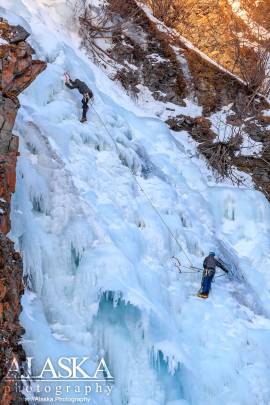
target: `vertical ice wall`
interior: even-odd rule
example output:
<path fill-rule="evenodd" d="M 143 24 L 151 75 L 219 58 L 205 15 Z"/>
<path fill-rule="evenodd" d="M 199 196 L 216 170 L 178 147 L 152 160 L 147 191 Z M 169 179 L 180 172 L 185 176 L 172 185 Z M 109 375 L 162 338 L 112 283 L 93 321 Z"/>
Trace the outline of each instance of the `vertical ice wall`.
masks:
<path fill-rule="evenodd" d="M 21 156 L 19 160 L 17 192 L 13 204 L 13 235 L 22 250 L 28 288 L 23 301 L 22 322 L 26 329 L 24 346 L 28 354 L 33 356 L 36 370 L 48 355 L 55 359 L 62 355 L 88 356 L 93 360 L 88 368 L 93 369 L 98 358 L 104 354 L 115 377 L 115 385 L 111 395 L 94 395 L 93 402 L 103 404 L 162 405 L 235 403 L 243 405 L 269 402 L 269 290 L 269 208 L 264 196 L 253 190 L 236 189 L 228 184 L 216 185 L 202 162 L 194 156 L 195 146 L 185 133 L 174 136 L 161 121 L 145 114 L 78 49 L 79 40 L 59 23 L 59 9 L 66 16 L 65 3 L 28 0 L 15 2 L 2 0 L 1 4 L 4 15 L 26 26 L 32 33 L 33 44 L 39 55 L 48 61 L 48 68 L 24 94 L 20 99 L 22 106 L 17 122 L 17 130 L 20 137 Z M 210 299 L 206 302 L 199 301 L 194 295 L 200 284 L 200 274 L 178 274 L 170 258 L 176 254 L 184 264 L 188 264 L 185 256 L 171 238 L 168 231 L 137 186 L 135 175 L 187 252 L 194 265 L 200 267 L 204 256 L 210 248 L 221 250 L 224 258 L 237 263 L 244 277 L 240 280 L 217 279 Z M 89 110 L 89 124 L 79 124 L 80 97 L 63 86 L 62 78 L 65 71 L 87 82 L 95 94 L 94 109 Z M 117 151 L 111 137 L 117 144 Z"/>

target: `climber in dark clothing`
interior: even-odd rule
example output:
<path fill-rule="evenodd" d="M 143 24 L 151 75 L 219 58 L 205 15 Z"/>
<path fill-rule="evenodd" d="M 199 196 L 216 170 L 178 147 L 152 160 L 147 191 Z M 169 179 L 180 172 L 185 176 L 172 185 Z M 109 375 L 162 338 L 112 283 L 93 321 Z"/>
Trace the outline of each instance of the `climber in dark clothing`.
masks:
<path fill-rule="evenodd" d="M 70 77 L 68 73 L 65 73 L 65 84 L 68 88 L 73 89 L 78 89 L 79 93 L 83 95 L 82 104 L 82 111 L 83 109 L 82 117 L 80 121 L 82 122 L 86 122 L 87 121 L 87 117 L 86 115 L 89 108 L 88 104 L 89 100 L 93 98 L 93 94 L 92 92 L 86 84 L 78 79 L 76 79 L 73 81 Z"/>
<path fill-rule="evenodd" d="M 228 273 L 228 271 L 222 263 L 215 258 L 215 254 L 214 252 L 210 252 L 208 256 L 204 259 L 203 265 L 204 271 L 203 270 L 202 284 L 200 292 L 198 294 L 199 297 L 203 298 L 207 298 L 209 294 L 209 292 L 211 288 L 211 284 L 213 280 L 216 271 L 216 267 L 217 267 L 221 268 L 224 272 Z"/>

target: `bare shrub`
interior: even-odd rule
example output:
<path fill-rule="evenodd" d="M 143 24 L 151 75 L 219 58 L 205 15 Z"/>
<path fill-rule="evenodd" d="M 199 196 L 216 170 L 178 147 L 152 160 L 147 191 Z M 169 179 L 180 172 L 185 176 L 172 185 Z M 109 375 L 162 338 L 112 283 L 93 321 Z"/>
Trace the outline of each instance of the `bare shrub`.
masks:
<path fill-rule="evenodd" d="M 80 29 L 83 40 L 83 44 L 92 55 L 95 61 L 103 60 L 106 56 L 110 58 L 110 56 L 106 50 L 101 44 L 101 40 L 111 39 L 112 32 L 118 28 L 111 23 L 111 19 L 109 14 L 106 8 L 101 9 L 93 7 L 89 5 L 90 6 L 85 7 L 79 18 L 80 24 Z"/>
<path fill-rule="evenodd" d="M 251 92 L 256 94 L 260 93 L 268 97 L 270 90 L 270 41 L 268 41 L 264 44 L 252 44 L 252 52 L 245 42 L 247 41 L 239 40 L 234 43 L 235 55 L 235 63 L 238 67 L 242 78 L 245 82 L 248 88 Z M 251 57 L 251 52 L 253 53 L 254 57 Z"/>
<path fill-rule="evenodd" d="M 241 23 L 241 27 L 238 20 L 232 21 L 229 27 L 229 31 L 232 38 L 230 45 L 232 47 L 234 55 L 234 65 L 237 71 L 246 84 L 250 92 L 255 95 L 260 93 L 268 97 L 270 90 L 270 38 L 265 29 L 257 24 L 247 15 L 245 19 L 245 24 Z"/>
<path fill-rule="evenodd" d="M 247 90 L 239 93 L 232 108 L 235 114 L 234 118 L 237 123 L 232 125 L 228 124 L 225 117 L 221 114 L 215 129 L 217 136 L 216 143 L 206 142 L 201 143 L 199 148 L 202 153 L 207 159 L 209 167 L 213 169 L 214 174 L 217 180 L 222 180 L 227 177 L 234 183 L 238 185 L 243 184 L 243 180 L 236 171 L 234 165 L 236 155 L 240 156 L 245 147 L 245 158 L 247 162 L 251 157 L 246 153 L 253 148 L 256 142 L 250 140 L 247 145 L 243 147 L 243 141 L 245 134 L 247 119 L 255 116 L 258 108 L 262 101 L 262 96 L 267 97 L 270 92 L 270 40 L 265 38 L 264 30 L 262 33 L 259 26 L 255 29 L 252 21 L 244 23 L 241 21 L 232 19 L 227 35 L 229 39 L 228 44 L 222 44 L 219 40 L 219 33 L 216 32 L 216 28 L 212 26 L 213 36 L 216 40 L 215 44 L 218 52 L 224 52 L 226 46 L 232 50 L 233 60 L 233 64 L 232 73 L 236 72 L 237 76 L 241 78 L 245 84 Z M 251 34 L 250 27 L 254 27 Z"/>
<path fill-rule="evenodd" d="M 226 142 L 221 141 L 214 143 L 210 143 L 204 142 L 199 145 L 199 149 L 207 159 L 207 163 L 209 167 L 213 170 L 215 177 L 218 181 L 224 180 L 225 178 L 229 178 L 233 183 L 239 185 L 241 184 L 241 180 L 235 173 L 233 165 L 233 159 L 236 151 L 239 151 L 242 140 L 238 134 L 231 138 Z"/>
<path fill-rule="evenodd" d="M 180 0 L 150 0 L 150 7 L 152 8 L 153 14 L 156 18 L 162 21 L 169 27 L 175 28 L 181 17 L 184 14 L 185 8 L 182 1 Z"/>
<path fill-rule="evenodd" d="M 90 4 L 86 5 L 80 9 L 79 19 L 81 30 L 81 35 L 83 39 L 83 44 L 91 54 L 95 61 L 98 62 L 102 61 L 107 64 L 109 60 L 116 62 L 108 49 L 113 37 L 115 41 L 119 36 L 119 40 L 130 19 L 135 18 L 136 12 L 120 0 L 110 0 L 107 4 L 102 7 L 97 7 Z M 118 13 L 121 9 L 121 15 Z"/>

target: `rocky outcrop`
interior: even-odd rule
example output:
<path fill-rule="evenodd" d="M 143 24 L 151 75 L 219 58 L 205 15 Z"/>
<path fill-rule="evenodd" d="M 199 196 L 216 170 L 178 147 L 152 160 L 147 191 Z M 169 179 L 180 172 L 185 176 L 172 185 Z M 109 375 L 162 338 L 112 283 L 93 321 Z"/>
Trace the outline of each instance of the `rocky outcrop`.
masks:
<path fill-rule="evenodd" d="M 130 93 L 139 93 L 140 84 L 147 87 L 150 91 L 154 99 L 164 102 L 169 102 L 181 106 L 185 106 L 184 98 L 191 97 L 203 107 L 203 115 L 207 116 L 213 113 L 223 106 L 233 103 L 237 104 L 240 99 L 248 95 L 247 89 L 239 79 L 231 73 L 221 68 L 210 59 L 205 58 L 196 50 L 192 47 L 188 47 L 185 41 L 179 36 L 164 27 L 160 28 L 134 0 L 126 0 L 126 4 L 131 15 L 129 22 L 124 24 L 125 29 L 120 32 L 113 32 L 112 39 L 112 45 L 108 52 L 118 64 L 118 72 L 115 76 Z M 126 9 L 122 7 L 114 7 L 115 18 L 126 22 Z M 85 39 L 85 34 L 82 29 L 81 35 Z M 83 44 L 87 47 L 87 41 L 83 40 Z"/>
<path fill-rule="evenodd" d="M 255 187 L 263 193 L 270 202 L 270 132 L 267 128 L 268 117 L 264 117 L 259 114 L 253 122 L 247 120 L 242 128 L 243 132 L 249 134 L 250 138 L 256 141 L 262 142 L 263 146 L 262 153 L 258 156 L 241 156 L 239 153 L 239 143 L 235 143 L 230 141 L 224 142 L 217 141 L 218 136 L 211 128 L 211 121 L 203 117 L 194 118 L 183 115 L 168 119 L 167 123 L 175 132 L 186 130 L 198 144 L 198 151 L 210 162 L 209 166 L 216 171 L 217 178 L 229 177 L 237 184 L 242 184 L 241 177 L 234 175 L 234 169 L 247 173 L 252 177 Z M 222 147 L 226 157 L 225 167 L 219 162 L 220 153 L 217 153 Z M 236 119 L 229 122 L 236 128 L 243 124 Z"/>
<path fill-rule="evenodd" d="M 20 298 L 23 292 L 22 275 L 22 261 L 19 253 L 15 252 L 13 244 L 6 236 L 10 229 L 10 207 L 11 197 L 15 190 L 16 182 L 16 164 L 18 155 L 19 139 L 12 132 L 19 106 L 18 95 L 47 67 L 44 62 L 32 59 L 33 50 L 26 40 L 29 35 L 22 27 L 9 25 L 5 20 L 0 19 L 0 37 L 2 41 L 0 48 L 0 342 L 0 392 L 1 404 L 23 404 L 24 400 L 20 390 L 20 385 L 16 382 L 7 378 L 7 373 L 14 358 L 20 365 L 25 357 L 22 347 L 19 342 L 24 329 L 19 324 L 19 316 L 21 311 Z"/>
<path fill-rule="evenodd" d="M 123 65 L 118 77 L 125 88 L 131 92 L 138 92 L 138 85 L 145 85 L 150 91 L 154 99 L 163 102 L 170 102 L 181 106 L 185 105 L 184 99 L 188 93 L 187 84 L 188 80 L 185 76 L 175 53 L 161 33 L 157 36 L 153 35 L 153 31 L 154 27 L 149 28 L 150 21 L 147 21 L 144 15 L 137 13 L 135 24 L 130 22 L 130 30 L 126 30 L 124 34 L 123 41 L 119 41 L 119 37 L 117 33 L 113 35 L 113 45 L 111 52 L 114 58 Z M 144 39 L 143 46 L 141 45 L 139 37 Z"/>
<path fill-rule="evenodd" d="M 119 6 L 119 2 L 109 1 L 114 6 L 111 10 L 115 19 L 124 22 L 124 29 L 120 32 L 113 32 L 111 47 L 108 52 L 117 63 L 118 73 L 113 77 L 119 80 L 126 90 L 137 95 L 146 88 L 154 99 L 164 102 L 164 110 L 170 111 L 166 122 L 172 130 L 179 131 L 186 130 L 198 144 L 198 150 L 206 159 L 208 164 L 213 170 L 218 181 L 228 176 L 235 184 L 242 184 L 245 177 L 241 173 L 236 175 L 236 169 L 250 174 L 257 189 L 261 190 L 270 201 L 270 143 L 269 116 L 264 114 L 264 110 L 270 109 L 269 103 L 259 94 L 255 94 L 240 80 L 230 72 L 225 70 L 214 62 L 186 43 L 181 37 L 165 27 L 158 24 L 133 0 L 127 0 L 126 4 L 130 17 L 127 24 L 127 10 Z M 224 135 L 212 127 L 211 117 L 225 107 L 228 110 L 224 123 L 232 128 L 232 138 L 228 142 L 223 139 Z M 184 106 L 187 97 L 202 107 L 202 116 L 195 118 L 185 115 L 177 115 L 177 106 Z M 256 157 L 252 152 L 249 157 L 246 149 L 242 157 L 240 147 L 243 142 L 244 137 L 249 138 L 250 144 L 261 141 L 262 149 Z"/>
<path fill-rule="evenodd" d="M 14 359 L 17 364 L 21 364 L 25 359 L 25 354 L 19 341 L 24 331 L 19 322 L 19 317 L 21 310 L 20 297 L 23 292 L 22 273 L 23 270 L 22 261 L 19 253 L 15 252 L 13 244 L 3 233 L 0 236 L 0 326 L 1 330 L 0 337 L 0 388 L 1 404 L 5 404 L 24 403 L 24 399 L 20 391 L 21 386 L 20 375 L 13 376 L 9 373 L 10 365 Z"/>
<path fill-rule="evenodd" d="M 262 33 L 260 26 L 264 27 L 269 30 L 270 25 L 269 18 L 270 5 L 268 0 L 262 0 L 258 1 L 250 0 L 180 0 L 170 0 L 172 4 L 180 4 L 180 8 L 176 14 L 173 22 L 168 20 L 168 15 L 156 7 L 152 7 L 156 17 L 171 26 L 200 50 L 227 69 L 244 78 L 243 71 L 243 67 L 240 61 L 244 58 L 246 64 L 247 58 L 252 65 L 257 63 L 258 57 L 255 50 L 248 43 L 254 43 L 260 39 Z M 155 3 L 150 0 L 143 1 L 151 7 Z M 240 37 L 245 39 L 241 43 L 241 48 L 236 45 L 239 41 Z M 239 59 L 239 52 L 243 55 Z"/>
<path fill-rule="evenodd" d="M 18 152 L 18 138 L 11 133 L 14 125 L 18 109 L 20 105 L 17 97 L 35 78 L 45 67 L 45 63 L 40 61 L 32 61 L 33 50 L 25 40 L 29 34 L 21 27 L 13 27 L 2 21 L 0 24 L 0 36 L 7 41 L 7 44 L 0 46 L 0 134 L 0 210 L 0 232 L 7 234 L 10 229 L 9 211 L 11 195 L 15 191 L 16 175 L 16 159 Z"/>

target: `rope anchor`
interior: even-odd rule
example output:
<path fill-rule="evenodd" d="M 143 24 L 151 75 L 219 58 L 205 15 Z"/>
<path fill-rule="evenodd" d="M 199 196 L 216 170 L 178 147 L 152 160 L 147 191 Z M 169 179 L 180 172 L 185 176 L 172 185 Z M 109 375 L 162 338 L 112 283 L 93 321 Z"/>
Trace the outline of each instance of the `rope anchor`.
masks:
<path fill-rule="evenodd" d="M 203 269 L 198 268 L 194 266 L 193 265 L 189 266 L 182 265 L 180 261 L 177 257 L 174 256 L 171 258 L 175 260 L 174 266 L 178 269 L 179 273 L 184 274 L 190 274 L 199 273 L 203 271 Z M 182 271 L 181 267 L 183 268 L 190 269 L 193 271 Z"/>

